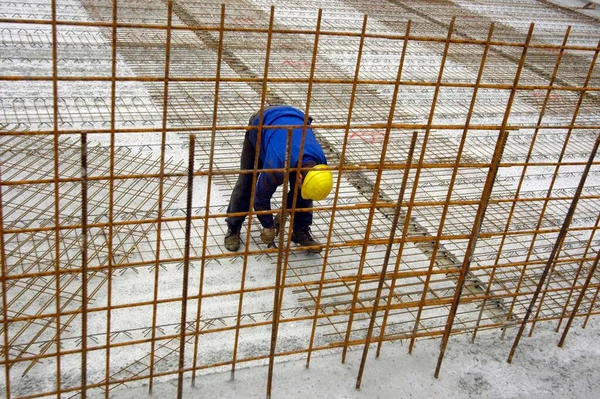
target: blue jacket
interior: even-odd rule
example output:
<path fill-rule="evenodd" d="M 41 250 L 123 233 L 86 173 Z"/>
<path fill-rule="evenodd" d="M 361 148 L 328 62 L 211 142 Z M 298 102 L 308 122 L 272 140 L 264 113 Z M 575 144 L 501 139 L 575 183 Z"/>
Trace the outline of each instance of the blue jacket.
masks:
<path fill-rule="evenodd" d="M 262 133 L 259 156 L 265 169 L 285 168 L 287 136 L 287 129 L 262 129 Z M 256 211 L 271 210 L 270 201 L 278 186 L 283 184 L 284 178 L 284 172 L 260 173 L 256 186 L 254 207 Z M 274 125 L 304 125 L 304 112 L 289 106 L 274 106 L 264 109 L 263 126 Z M 327 164 L 327 160 L 321 147 L 314 135 L 313 130 L 307 127 L 302 162 L 303 167 L 319 164 Z M 290 167 L 296 167 L 298 162 L 303 128 L 293 129 Z M 258 217 L 263 227 L 274 227 L 273 215 L 259 215 Z M 249 133 L 249 138 L 256 149 L 258 129 L 251 129 Z M 250 121 L 250 126 L 257 126 L 259 122 L 258 112 Z"/>

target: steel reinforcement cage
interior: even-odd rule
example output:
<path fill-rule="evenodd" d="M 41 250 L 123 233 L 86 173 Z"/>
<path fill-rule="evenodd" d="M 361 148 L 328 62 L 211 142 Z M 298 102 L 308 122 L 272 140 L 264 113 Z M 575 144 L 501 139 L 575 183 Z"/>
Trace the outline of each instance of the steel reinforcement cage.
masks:
<path fill-rule="evenodd" d="M 561 346 L 574 319 L 584 322 L 599 313 L 598 292 L 600 162 L 595 161 L 600 130 L 600 43 L 588 38 L 600 35 L 599 23 L 586 19 L 583 34 L 568 26 L 580 18 L 538 2 L 525 2 L 529 12 L 551 12 L 559 28 L 511 25 L 502 10 L 463 11 L 454 20 L 460 1 L 405 4 L 353 0 L 353 11 L 371 10 L 368 15 L 344 14 L 343 3 L 328 6 L 312 1 L 300 8 L 284 2 L 283 12 L 265 2 L 218 4 L 199 0 L 162 2 L 93 0 L 9 2 L 0 7 L 0 94 L 0 235 L 2 306 L 0 354 L 5 397 L 108 396 L 127 385 L 178 379 L 178 396 L 187 377 L 193 381 L 207 369 L 235 370 L 241 365 L 268 364 L 267 394 L 270 398 L 276 360 L 303 357 L 308 365 L 315 351 L 341 353 L 342 362 L 350 349 L 362 354 L 356 384 L 359 388 L 371 343 L 378 355 L 387 341 L 408 340 L 410 353 L 418 339 L 440 339 L 437 378 L 451 335 L 496 330 L 513 338 L 509 362 L 528 326 L 530 335 L 538 321 L 550 321 L 563 328 Z M 322 253 L 313 254 L 289 241 L 296 211 L 295 191 L 290 220 L 280 230 L 275 249 L 260 244 L 257 212 L 248 212 L 240 252 L 228 252 L 223 245 L 229 195 L 239 173 L 251 173 L 254 187 L 259 173 L 273 170 L 239 170 L 239 156 L 249 116 L 271 104 L 292 104 L 314 118 L 311 126 L 326 153 L 335 184 L 329 198 L 315 204 L 312 233 L 322 244 Z M 273 199 L 273 214 L 283 212 L 289 181 Z M 285 177 L 300 166 L 287 165 Z"/>

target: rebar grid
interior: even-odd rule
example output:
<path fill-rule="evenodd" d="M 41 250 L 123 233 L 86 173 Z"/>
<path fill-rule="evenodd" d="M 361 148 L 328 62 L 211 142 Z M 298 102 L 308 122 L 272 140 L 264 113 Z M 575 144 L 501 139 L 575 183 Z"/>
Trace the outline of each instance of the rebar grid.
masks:
<path fill-rule="evenodd" d="M 496 330 L 515 336 L 511 357 L 527 324 L 554 320 L 558 331 L 566 318 L 561 346 L 574 318 L 598 314 L 598 232 L 600 162 L 594 159 L 600 126 L 599 23 L 534 1 L 475 4 L 459 1 L 411 2 L 352 0 L 293 2 L 242 1 L 220 2 L 193 0 L 160 2 L 101 0 L 8 1 L 0 6 L 0 189 L 0 252 L 2 259 L 2 383 L 6 398 L 43 396 L 107 396 L 129 385 L 178 379 L 177 396 L 188 376 L 192 382 L 208 368 L 230 369 L 232 377 L 239 364 L 269 364 L 267 394 L 270 398 L 276 359 L 303 357 L 309 367 L 313 352 L 341 349 L 342 359 L 362 347 L 357 389 L 360 385 L 370 343 L 377 343 L 377 357 L 386 341 L 410 340 L 410 351 L 419 339 L 442 338 L 436 378 L 451 335 Z M 269 104 L 292 104 L 310 116 L 335 178 L 334 193 L 316 205 L 313 232 L 325 245 L 320 256 L 290 245 L 290 229 L 281 229 L 278 248 L 265 249 L 258 238 L 257 212 L 249 212 L 241 253 L 229 253 L 223 246 L 227 200 L 239 171 L 239 154 L 248 117 Z M 284 189 L 274 196 L 274 210 L 286 203 Z"/>

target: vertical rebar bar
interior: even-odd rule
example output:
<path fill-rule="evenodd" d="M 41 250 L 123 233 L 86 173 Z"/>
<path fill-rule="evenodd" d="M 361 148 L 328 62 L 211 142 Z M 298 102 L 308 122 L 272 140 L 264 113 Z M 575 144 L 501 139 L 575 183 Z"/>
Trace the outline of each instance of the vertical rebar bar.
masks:
<path fill-rule="evenodd" d="M 332 236 L 336 213 L 339 201 L 339 197 L 343 173 L 345 165 L 346 153 L 348 142 L 354 104 L 354 99 L 356 95 L 360 70 L 360 62 L 362 55 L 362 49 L 364 45 L 364 37 L 366 30 L 367 16 L 365 15 L 363 21 L 363 25 L 355 69 L 355 71 L 349 105 L 341 153 L 340 154 L 338 174 L 330 219 L 321 272 L 319 282 L 317 297 L 315 301 L 315 310 L 312 323 L 311 332 L 307 353 L 306 367 L 309 367 L 314 344 L 315 335 L 321 304 L 322 295 L 329 257 Z"/>
<path fill-rule="evenodd" d="M 114 259 L 113 257 L 114 223 L 115 172 L 116 106 L 116 86 L 117 64 L 117 33 L 118 11 L 118 0 L 113 0 L 112 8 L 111 51 L 111 78 L 110 101 L 110 145 L 109 186 L 108 209 L 108 228 L 107 251 L 107 297 L 105 354 L 106 362 L 104 378 L 105 380 L 104 393 L 105 399 L 109 399 L 110 385 L 111 340 L 112 300 L 112 283 Z"/>
<path fill-rule="evenodd" d="M 564 48 L 567 44 L 571 29 L 569 25 L 562 40 L 562 46 L 558 53 L 554 67 L 539 114 L 535 129 L 532 136 L 531 141 L 525 160 L 524 165 L 514 196 L 515 201 L 512 202 L 498 248 L 491 274 L 486 289 L 485 297 L 484 297 L 476 325 L 473 331 L 472 342 L 475 340 L 480 324 L 481 318 L 485 309 L 489 295 L 491 291 L 491 287 L 495 279 L 497 268 L 501 258 L 506 238 L 509 237 L 509 230 L 516 207 L 518 202 L 516 200 L 520 198 L 521 191 L 533 152 L 541 127 L 542 122 L 550 99 L 557 75 L 565 50 Z"/>
<path fill-rule="evenodd" d="M 167 131 L 168 119 L 168 106 L 169 84 L 171 41 L 172 15 L 173 11 L 173 0 L 168 0 L 167 5 L 167 19 L 165 49 L 165 62 L 163 86 L 163 92 L 162 107 L 163 105 L 160 159 L 159 180 L 157 219 L 156 224 L 156 242 L 154 272 L 153 314 L 152 319 L 151 344 L 149 379 L 149 393 L 152 393 L 154 378 L 154 361 L 156 346 L 156 331 L 157 327 L 159 274 L 162 242 L 163 205 L 165 172 Z"/>
<path fill-rule="evenodd" d="M 357 273 L 357 278 L 355 284 L 351 309 L 350 317 L 346 334 L 346 342 L 348 342 L 352 328 L 352 322 L 357 300 L 359 295 L 364 267 L 369 246 L 368 243 L 370 239 L 371 232 L 376 210 L 376 205 L 379 198 L 379 193 L 384 167 L 391 131 L 391 126 L 393 119 L 396 103 L 397 94 L 399 87 L 401 76 L 401 70 L 399 67 L 394 92 L 394 98 L 391 105 L 388 119 L 388 123 L 382 145 L 377 173 L 373 190 L 364 239 L 361 251 L 361 255 Z M 347 345 L 344 345 L 343 358 L 345 360 Z M 368 333 L 369 338 L 372 332 L 372 326 Z M 376 307 L 374 307 L 373 314 L 376 314 Z M 364 346 L 368 347 L 368 339 Z M 356 388 L 360 387 L 359 381 Z"/>
<path fill-rule="evenodd" d="M 356 383 L 356 389 L 360 389 L 361 383 L 370 343 L 385 279 L 387 268 L 393 245 L 396 230 L 400 215 L 402 202 L 407 183 L 415 147 L 418 136 L 418 132 L 413 132 L 409 149 L 405 168 L 391 227 L 389 239 L 383 261 L 382 268 L 371 315 L 368 329 Z M 390 108 L 384 140 L 381 151 L 380 162 L 375 183 L 368 224 L 362 249 L 361 264 L 365 264 L 363 260 L 366 255 L 371 225 L 375 210 L 375 205 L 377 201 L 389 139 L 391 134 L 391 128 L 394 118 L 407 48 L 408 33 L 410 30 L 411 21 L 408 21 L 406 29 L 406 35 L 398 67 Z M 363 268 L 359 265 L 359 270 Z"/>
<path fill-rule="evenodd" d="M 441 59 L 432 101 L 424 136 L 418 165 L 413 184 L 413 189 L 411 195 L 409 206 L 409 211 L 407 211 L 407 218 L 409 218 L 414 204 L 416 194 L 419 187 L 419 179 L 421 172 L 429 138 L 431 131 L 436 108 L 448 54 L 451 39 L 454 31 L 455 17 L 453 17 L 449 25 L 443 52 Z M 424 286 L 418 311 L 418 315 L 414 323 L 413 338 L 409 347 L 409 354 L 412 349 L 417 331 L 426 296 L 429 288 L 429 283 L 431 272 L 428 272 Z M 434 248 L 439 247 L 439 241 L 434 244 Z M 432 257 L 432 262 L 435 260 Z"/>
<path fill-rule="evenodd" d="M 87 324 L 88 314 L 88 220 L 88 185 L 87 134 L 83 133 L 81 136 L 81 223 L 82 245 L 81 250 L 82 274 L 82 299 L 81 306 L 82 328 L 82 334 L 81 341 L 82 345 L 81 362 L 81 371 L 82 389 L 81 394 L 82 398 L 86 398 L 87 386 L 87 342 L 88 328 Z"/>
<path fill-rule="evenodd" d="M 480 65 L 468 112 L 454 164 L 452 174 L 447 191 L 446 197 L 439 224 L 425 282 L 421 297 L 421 301 L 413 327 L 413 331 L 409 346 L 409 354 L 413 350 L 425 300 L 429 290 L 429 286 L 436 260 L 437 254 L 440 247 L 440 242 L 444 229 L 446 220 L 450 207 L 450 203 L 458 173 L 464 150 L 472 116 L 477 99 L 477 95 L 484 71 L 487 58 L 494 29 L 493 22 L 490 26 L 486 42 L 480 63 Z"/>
<path fill-rule="evenodd" d="M 218 107 L 220 90 L 221 68 L 223 49 L 223 44 L 225 20 L 225 4 L 221 4 L 219 36 L 219 45 L 217 55 L 217 62 L 215 76 L 215 91 L 213 103 L 213 114 L 211 140 L 208 165 L 209 169 L 207 180 L 203 233 L 199 284 L 198 293 L 198 303 L 195 322 L 194 352 L 192 369 L 193 368 L 191 385 L 195 386 L 200 325 L 204 285 L 204 281 L 208 235 L 208 230 L 210 210 L 212 186 L 212 179 L 213 175 L 217 120 L 218 116 Z M 234 373 L 235 367 L 235 360 L 232 363 L 232 374 Z"/>
<path fill-rule="evenodd" d="M 438 379 L 440 370 L 447 344 L 452 328 L 459 304 L 466 276 L 469 271 L 472 258 L 474 254 L 479 236 L 493 188 L 499 166 L 508 135 L 508 131 L 502 130 L 499 135 L 493 157 L 480 201 L 479 207 L 474 221 L 460 274 L 456 284 L 455 291 L 446 324 L 442 340 L 440 352 L 434 376 Z"/>
<path fill-rule="evenodd" d="M 410 212 L 406 212 L 404 216 L 404 220 L 401 238 L 394 268 L 394 274 L 389 289 L 383 319 L 381 324 L 378 342 L 377 346 L 376 357 L 379 357 L 381 349 L 393 296 L 395 289 L 397 280 L 396 276 L 399 270 L 408 232 L 408 225 L 410 222 Z M 404 200 L 404 191 L 407 186 L 413 159 L 415 149 L 418 138 L 418 132 L 414 130 L 411 142 L 411 149 L 409 152 L 399 194 L 403 194 L 396 212 L 401 212 L 401 207 Z M 402 52 L 399 65 L 399 73 L 403 70 L 409 43 L 409 38 L 412 24 L 412 20 L 408 20 L 404 36 Z M 399 81 L 397 75 L 397 82 L 401 81 L 401 76 Z M 395 228 L 393 230 L 395 235 Z"/>
<path fill-rule="evenodd" d="M 307 96 L 303 122 L 297 163 L 294 167 L 296 181 L 292 195 L 291 209 L 287 209 L 287 205 L 288 197 L 286 196 L 282 203 L 282 207 L 280 211 L 280 251 L 284 241 L 283 242 L 286 221 L 286 215 L 290 214 L 289 228 L 287 234 L 288 239 L 285 243 L 285 253 L 283 261 L 283 267 L 281 279 L 284 289 L 289 263 L 289 257 L 291 250 L 291 242 L 290 238 L 293 234 L 294 222 L 296 215 L 296 209 L 297 199 L 301 186 L 299 182 L 303 160 L 306 137 L 309 121 L 309 114 L 317 59 L 319 38 L 322 14 L 322 10 L 319 9 L 317 17 L 317 23 L 311 61 L 311 67 L 307 92 Z M 278 315 L 281 311 L 285 290 L 281 289 L 281 294 L 278 298 Z M 292 129 L 289 134 L 294 134 Z M 290 167 L 290 164 L 285 167 Z"/>
<path fill-rule="evenodd" d="M 56 388 L 60 397 L 61 387 L 61 323 L 60 294 L 61 290 L 60 253 L 60 232 L 59 228 L 60 224 L 60 194 L 59 190 L 60 186 L 59 180 L 60 176 L 59 161 L 59 119 L 58 80 L 57 25 L 56 0 L 51 0 L 52 28 L 52 62 L 53 120 L 53 157 L 54 215 L 54 238 L 55 242 L 54 253 L 55 290 L 56 322 Z"/>
<path fill-rule="evenodd" d="M 347 125 L 345 132 L 345 137 L 348 136 L 352 121 L 352 116 L 355 100 L 357 83 L 360 75 L 360 69 L 368 20 L 368 16 L 365 14 L 363 18 L 363 22 L 357 56 L 353 86 L 348 113 Z M 349 343 L 355 309 L 355 305 L 358 295 L 356 288 L 353 293 L 352 308 L 351 306 L 349 317 L 347 324 L 343 350 L 342 353 L 342 363 L 344 363 Z M 357 271 L 356 279 L 358 280 L 359 278 L 360 271 Z"/>
<path fill-rule="evenodd" d="M 262 139 L 262 133 L 264 117 L 265 102 L 266 98 L 269 66 L 275 14 L 275 6 L 271 6 L 270 11 L 269 26 L 267 34 L 267 45 L 265 51 L 265 59 L 261 91 L 261 96 L 258 123 L 256 127 L 257 134 L 252 175 L 252 181 L 249 205 L 249 211 L 247 217 L 247 227 L 246 238 L 244 244 L 244 251 L 240 295 L 238 306 L 238 313 L 236 321 L 236 329 L 234 341 L 234 349 L 232 361 L 232 378 L 234 378 L 234 365 L 237 359 L 237 350 L 239 342 L 239 335 L 241 324 L 241 314 L 243 303 L 244 288 L 248 262 L 251 233 L 256 186 L 259 172 L 258 169 Z"/>
<path fill-rule="evenodd" d="M 529 336 L 532 336 L 539 314 L 544 302 L 546 294 L 546 290 L 543 290 L 538 309 L 535 316 L 532 321 L 531 327 L 529 332 Z M 553 187 L 559 171 L 560 165 L 557 165 L 550 186 L 548 190 L 548 195 L 544 205 L 548 204 L 548 200 L 551 196 Z M 549 272 L 550 276 L 549 280 L 548 278 L 546 289 L 547 289 L 554 271 L 554 265 L 553 264 Z M 570 131 L 565 139 L 564 150 L 566 151 L 567 146 L 569 142 L 570 136 Z M 545 206 L 544 207 L 538 223 L 541 227 L 541 224 L 545 210 Z M 582 100 L 585 92 L 582 92 L 582 96 L 579 98 Z M 597 45 L 600 49 L 600 40 Z M 560 254 L 560 249 L 559 247 L 558 254 Z M 578 116 L 574 114 L 575 119 Z M 562 159 L 562 153 L 561 155 L 561 161 Z M 562 247 L 563 243 L 560 244 Z M 598 52 L 596 52 L 597 57 Z M 575 122 L 574 118 L 573 124 Z M 557 259 L 559 256 L 557 254 Z M 575 113 L 578 114 L 578 111 Z"/>
<path fill-rule="evenodd" d="M 4 213 L 3 190 L 2 184 L 3 180 L 2 169 L 3 163 L 0 161 L 0 260 L 1 274 L 0 278 L 2 286 L 2 309 L 3 321 L 2 319 L 3 329 L 4 365 L 5 387 L 4 389 L 7 399 L 10 399 L 11 395 L 10 370 L 9 359 L 10 361 L 9 348 L 9 316 L 8 312 L 9 308 L 7 290 L 7 278 L 9 273 L 7 265 L 7 257 L 5 244 L 4 221 Z"/>
<path fill-rule="evenodd" d="M 574 127 L 582 105 L 586 95 L 586 90 L 592 78 L 600 50 L 600 39 L 596 50 L 589 65 L 588 72 L 582 87 L 584 89 L 579 92 L 579 97 L 572 115 L 571 122 L 566 134 L 564 142 L 559 156 L 557 160 L 547 193 L 542 206 L 529 248 L 521 274 L 519 281 L 516 288 L 515 293 L 519 294 L 526 270 L 534 250 L 536 241 L 539 235 L 539 231 L 542 225 L 547 207 L 551 197 L 561 164 L 566 153 Z M 519 295 L 515 295 L 511 304 L 508 317 L 512 315 L 518 296 Z"/>
<path fill-rule="evenodd" d="M 523 68 L 534 29 L 534 24 L 532 23 L 525 41 L 519 64 L 516 71 L 512 89 L 507 104 L 502 123 L 502 128 L 499 134 L 491 164 L 481 198 L 480 203 L 473 226 L 460 273 L 456 286 L 454 297 L 445 328 L 438 360 L 434 376 L 438 378 L 446 347 L 452 328 L 457 309 L 459 304 L 466 274 L 470 268 L 471 259 L 475 251 L 477 243 L 488 205 L 491 196 L 499 166 L 507 140 L 508 133 L 505 129 L 508 124 L 520 77 Z"/>
<path fill-rule="evenodd" d="M 184 367 L 185 355 L 186 333 L 187 328 L 186 323 L 189 279 L 191 230 L 193 207 L 192 209 L 193 199 L 194 165 L 195 145 L 196 135 L 189 135 L 189 142 L 188 172 L 187 187 L 187 198 L 186 207 L 185 230 L 184 256 L 183 267 L 182 296 L 181 316 L 180 327 L 180 334 L 179 338 L 180 342 L 179 353 L 178 378 L 177 395 L 178 399 L 183 398 L 183 389 Z"/>
<path fill-rule="evenodd" d="M 415 148 L 418 136 L 418 132 L 413 132 L 407 156 L 407 160 L 400 189 L 390 230 L 390 234 L 383 262 L 372 311 L 366 337 L 356 383 L 356 389 L 360 389 L 364 370 L 366 363 L 369 348 L 376 319 L 383 288 L 385 282 L 388 264 L 394 244 L 395 234 L 399 221 L 403 199 L 407 184 Z M 395 103 L 398 90 L 398 84 L 395 89 L 392 104 Z M 390 124 L 393 119 L 393 111 L 390 114 Z M 398 83 L 400 80 L 400 72 L 399 70 Z M 389 128 L 386 134 L 389 135 Z"/>
<path fill-rule="evenodd" d="M 536 33 L 520 83 L 501 83 L 515 78 L 523 39 L 480 40 L 456 30 L 451 39 L 432 35 L 410 36 L 410 20 L 405 34 L 359 31 L 360 17 L 351 29 L 321 31 L 322 10 L 318 13 L 316 29 L 274 24 L 274 6 L 268 28 L 247 25 L 249 19 L 236 20 L 236 6 L 227 9 L 229 19 L 239 24 L 226 26 L 224 4 L 219 25 L 215 8 L 204 18 L 193 18 L 205 5 L 194 9 L 166 0 L 140 23 L 132 13 L 147 10 L 111 0 L 82 2 L 93 18 L 82 22 L 62 14 L 60 2 L 53 0 L 40 9 L 52 14 L 48 19 L 1 18 L 3 24 L 48 28 L 40 42 L 51 50 L 51 71 L 47 75 L 0 76 L 2 82 L 44 86 L 37 97 L 0 104 L 0 119 L 7 115 L 22 125 L 0 122 L 2 169 L 0 173 L 0 255 L 4 353 L 0 353 L 6 383 L 2 391 L 7 397 L 23 394 L 24 383 L 15 375 L 50 363 L 48 386 L 23 396 L 83 396 L 95 389 L 104 389 L 104 397 L 127 382 L 158 384 L 157 378 L 178 375 L 178 395 L 182 395 L 184 375 L 208 368 L 231 365 L 231 378 L 241 362 L 269 361 L 269 395 L 272 387 L 275 361 L 282 356 L 307 353 L 307 368 L 313 351 L 344 346 L 343 362 L 349 347 L 364 345 L 356 385 L 359 389 L 371 346 L 376 342 L 378 356 L 383 342 L 410 337 L 410 353 L 417 338 L 443 336 L 436 377 L 451 335 L 470 332 L 511 325 L 529 304 L 531 332 L 537 321 L 569 320 L 559 344 L 563 344 L 574 319 L 598 314 L 597 264 L 598 194 L 593 184 L 573 195 L 596 133 L 598 48 L 582 43 L 568 45 L 569 27 L 560 46 L 553 36 Z M 271 100 L 296 106 L 306 97 L 303 137 L 309 127 L 325 131 L 319 138 L 339 163 L 334 203 L 318 204 L 313 211 L 330 214 L 324 258 L 296 259 L 285 231 L 293 227 L 297 189 L 287 193 L 280 213 L 291 210 L 291 221 L 283 218 L 276 251 L 253 245 L 252 220 L 256 213 L 251 199 L 244 250 L 237 254 L 223 253 L 209 222 L 227 215 L 214 213 L 214 187 L 238 172 L 252 174 L 252 199 L 256 188 L 264 109 Z M 177 331 L 166 333 L 158 310 L 179 305 L 180 296 L 166 297 L 163 287 L 170 274 L 160 270 L 186 261 L 184 284 L 195 261 L 201 263 L 198 297 L 181 291 L 181 319 L 170 326 Z M 210 146 L 202 149 L 206 170 L 183 172 L 169 163 L 170 137 L 192 130 L 211 134 Z M 61 76 L 60 62 L 73 60 L 68 47 L 96 45 L 107 50 L 112 41 L 109 75 L 93 70 Z M 259 131 L 253 171 L 231 168 L 229 132 L 241 128 Z M 143 302 L 118 301 L 115 283 L 129 283 L 128 277 L 113 280 L 113 273 L 150 267 L 153 290 Z M 211 261 L 243 259 L 241 283 L 238 287 L 204 287 L 204 271 Z M 499 94 L 518 93 L 509 99 L 505 115 L 515 126 L 471 124 L 475 99 L 484 119 L 489 115 L 483 89 Z M 403 58 L 411 41 L 411 56 L 422 48 L 435 52 L 424 69 L 411 64 L 411 79 L 389 76 L 393 61 L 372 65 L 398 52 L 403 40 Z M 185 192 L 184 178 L 208 176 L 207 197 L 199 216 L 170 205 Z M 238 121 L 241 110 L 222 106 L 226 97 L 247 105 L 253 89 L 260 95 L 259 127 L 220 124 L 225 119 Z M 160 157 L 143 143 L 144 158 L 121 145 L 120 135 L 162 133 Z M 277 280 L 247 288 L 252 256 L 266 264 L 277 252 Z M 242 351 L 242 331 L 256 332 L 271 324 L 271 347 L 267 354 Z M 152 309 L 152 321 L 146 319 L 143 332 L 122 328 L 115 314 L 144 306 Z M 499 167 L 513 167 L 492 180 L 488 148 L 505 141 L 509 131 L 518 129 Z M 110 81 L 110 105 L 100 93 L 95 106 L 66 89 L 86 82 L 99 87 Z M 285 327 L 297 321 L 312 323 L 309 343 L 284 347 Z M 219 355 L 218 363 L 205 362 L 204 347 L 214 350 L 210 337 L 230 337 L 235 333 L 233 356 Z M 386 152 L 403 155 L 408 149 L 391 145 L 391 130 L 414 132 L 407 162 L 386 160 Z M 223 311 L 223 327 L 209 324 L 209 299 L 232 301 L 233 311 Z M 306 78 L 308 54 L 294 52 L 302 60 L 296 65 L 276 66 L 284 51 L 309 50 L 314 38 L 310 77 Z M 131 106 L 116 94 L 118 82 L 129 88 L 149 89 L 149 95 Z M 273 311 L 252 322 L 255 298 L 273 290 Z M 150 346 L 145 356 L 124 367 L 114 352 Z M 442 46 L 449 43 L 447 72 L 428 77 L 420 74 L 438 66 Z M 210 70 L 209 75 L 175 76 L 191 59 Z M 194 223 L 205 223 L 197 238 L 203 244 L 201 256 L 192 256 L 190 236 Z M 446 253 L 445 241 L 458 248 L 472 240 L 462 263 Z M 335 241 L 334 233 L 347 225 L 361 240 Z M 378 210 L 387 218 L 382 228 L 393 227 L 383 238 L 374 238 Z M 19 31 L 17 42 L 24 48 L 38 44 L 26 27 Z M 267 34 L 265 72 L 260 78 L 262 44 L 244 45 Z M 131 68 L 126 77 L 117 75 L 117 49 Z M 198 299 L 197 318 L 187 322 L 187 300 Z M 93 333 L 90 322 L 106 312 L 105 330 Z M 469 96 L 454 96 L 473 89 L 466 123 L 444 121 L 464 116 Z M 212 125 L 188 126 L 188 120 L 205 118 L 212 105 Z M 307 126 L 311 106 L 327 120 Z M 504 324 L 497 314 L 506 299 L 512 303 Z M 93 141 L 110 133 L 110 153 Z M 465 227 L 462 219 L 474 217 L 467 208 L 477 206 L 474 226 Z M 356 135 L 371 145 L 346 149 Z M 96 369 L 91 359 L 105 354 L 105 370 Z M 146 116 L 162 101 L 164 118 Z M 301 156 L 298 165 L 286 165 L 287 178 L 301 170 Z M 419 158 L 414 159 L 420 129 L 425 131 Z M 226 32 L 236 33 L 236 46 L 225 46 Z M 565 229 L 568 202 L 578 201 Z M 488 48 L 502 63 L 484 62 Z M 547 194 L 533 179 L 551 180 Z M 474 74 L 484 45 L 477 82 L 465 77 Z M 379 135 L 370 143 L 360 135 L 362 130 Z M 477 272 L 486 277 L 487 290 L 478 286 Z M 399 244 L 393 272 L 388 271 L 395 246 Z M 284 98 L 268 89 L 291 88 Z M 477 237 L 479 220 L 491 229 Z M 500 132 L 501 137 L 476 134 L 475 130 Z M 426 124 L 419 121 L 424 106 L 431 120 Z M 105 375 L 103 381 L 91 382 L 92 371 Z M 406 106 L 398 124 L 391 114 Z M 174 191 L 170 179 L 181 181 L 183 188 Z M 70 377 L 67 365 L 82 361 Z M 103 49 L 96 62 L 110 62 Z M 185 52 L 184 61 L 174 62 L 178 51 Z M 595 158 L 588 175 L 598 175 Z M 108 42 L 88 34 L 99 30 Z M 424 98 L 410 98 L 415 86 Z M 116 117 L 132 127 L 117 128 Z M 331 48 L 345 54 L 330 59 Z M 399 189 L 397 202 L 386 194 Z M 151 210 L 138 206 L 142 195 Z M 159 124 L 139 129 L 137 122 Z M 433 89 L 440 90 L 429 109 Z M 537 283 L 539 296 L 529 303 Z M 406 86 L 406 97 L 399 95 L 399 86 Z M 386 100 L 394 84 L 392 105 Z M 398 172 L 387 182 L 387 170 Z M 250 7 L 266 20 L 266 12 Z M 478 175 L 489 168 L 485 182 Z M 179 239 L 185 227 L 188 242 Z M 554 250 L 552 263 L 543 259 Z M 480 200 L 470 196 L 482 189 Z M 482 69 L 490 82 L 481 82 Z M 356 256 L 357 264 L 343 264 Z M 410 198 L 411 171 L 415 172 Z M 372 150 L 383 142 L 381 153 Z M 432 19 L 438 27 L 448 24 Z"/>
<path fill-rule="evenodd" d="M 283 292 L 285 288 L 285 281 L 282 281 L 284 264 L 284 242 L 285 220 L 284 216 L 285 209 L 283 209 L 280 229 L 278 239 L 279 243 L 278 250 L 275 285 L 274 290 L 273 309 L 272 316 L 273 320 L 271 334 L 266 394 L 267 399 L 271 399 L 273 376 L 274 365 L 280 314 L 280 300 L 283 296 Z M 288 128 L 287 133 L 285 167 L 282 192 L 282 209 L 287 203 L 289 179 L 290 165 L 292 146 L 293 128 Z"/>
<path fill-rule="evenodd" d="M 533 296 L 531 300 L 514 341 L 507 362 L 511 363 L 517 347 L 529 318 L 531 314 L 549 271 L 555 259 L 558 255 L 559 249 L 565 237 L 581 195 L 600 143 L 600 135 L 597 137 L 586 166 L 582 174 L 577 188 L 568 210 L 557 238 L 538 282 Z"/>

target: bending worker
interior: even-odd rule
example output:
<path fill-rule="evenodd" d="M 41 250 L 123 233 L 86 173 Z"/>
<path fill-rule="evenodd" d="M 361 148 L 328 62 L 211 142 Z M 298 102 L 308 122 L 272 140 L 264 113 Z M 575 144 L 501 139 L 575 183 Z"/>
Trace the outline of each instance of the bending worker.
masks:
<path fill-rule="evenodd" d="M 307 128 L 301 167 L 310 169 L 299 173 L 291 172 L 289 178 L 290 191 L 287 200 L 287 209 L 291 209 L 295 185 L 300 184 L 296 205 L 296 209 L 311 209 L 314 200 L 324 200 L 332 189 L 333 181 L 331 172 L 326 169 L 327 159 L 311 128 Z M 263 129 L 260 143 L 258 169 L 285 169 L 287 137 L 288 129 L 282 128 Z M 270 201 L 278 186 L 284 183 L 284 172 L 262 172 L 257 178 L 253 208 L 257 211 L 267 211 L 272 209 Z M 289 106 L 273 106 L 265 109 L 263 115 L 263 126 L 302 126 L 304 122 L 304 112 Z M 253 174 L 240 174 L 232 193 L 227 212 L 232 213 L 249 212 Z M 292 241 L 301 246 L 316 246 L 320 245 L 311 235 L 310 227 L 313 217 L 311 210 L 295 213 Z M 241 170 L 250 170 L 254 168 L 258 130 L 252 129 L 246 132 L 241 155 L 240 166 Z M 227 217 L 228 230 L 224 242 L 226 248 L 231 251 L 238 251 L 241 242 L 240 233 L 241 227 L 245 219 L 245 215 Z M 261 214 L 256 215 L 262 226 L 261 241 L 269 246 L 274 243 L 276 233 L 275 222 L 272 214 Z M 290 167 L 295 168 L 298 163 L 303 127 L 293 129 Z M 259 122 L 259 113 L 255 113 L 249 121 L 249 126 L 257 126 Z M 310 252 L 320 252 L 320 248 L 310 248 Z"/>

